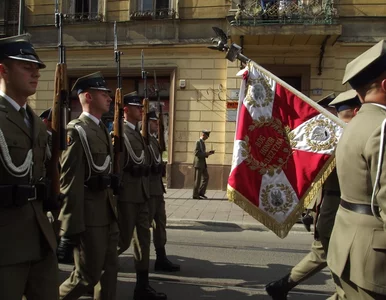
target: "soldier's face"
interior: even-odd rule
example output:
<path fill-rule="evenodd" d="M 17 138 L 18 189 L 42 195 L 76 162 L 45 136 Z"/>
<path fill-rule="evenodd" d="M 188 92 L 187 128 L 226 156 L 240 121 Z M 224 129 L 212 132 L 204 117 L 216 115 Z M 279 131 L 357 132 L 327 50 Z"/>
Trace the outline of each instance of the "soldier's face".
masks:
<path fill-rule="evenodd" d="M 0 64 L 0 68 L 1 76 L 5 81 L 7 89 L 12 95 L 24 97 L 28 97 L 35 94 L 37 88 L 38 82 L 40 76 L 38 64 L 30 62 L 10 59 L 4 64 Z"/>
<path fill-rule="evenodd" d="M 142 110 L 143 110 L 141 106 L 129 105 L 128 107 L 128 111 L 131 118 L 138 122 L 142 120 Z"/>
<path fill-rule="evenodd" d="M 108 112 L 110 108 L 110 104 L 112 100 L 109 94 L 105 91 L 95 90 L 96 91 L 92 91 L 92 103 L 93 107 L 101 113 L 103 114 L 104 113 Z"/>
<path fill-rule="evenodd" d="M 149 123 L 150 132 L 152 133 L 156 133 L 158 130 L 158 122 L 155 120 L 150 120 Z"/>

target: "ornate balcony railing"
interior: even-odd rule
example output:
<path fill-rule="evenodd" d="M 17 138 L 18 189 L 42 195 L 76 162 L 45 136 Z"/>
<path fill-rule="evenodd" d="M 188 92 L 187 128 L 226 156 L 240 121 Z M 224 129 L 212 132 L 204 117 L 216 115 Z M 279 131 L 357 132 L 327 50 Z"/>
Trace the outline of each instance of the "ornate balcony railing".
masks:
<path fill-rule="evenodd" d="M 250 0 L 244 0 L 243 4 L 239 4 L 234 16 L 228 18 L 232 26 L 256 26 L 264 24 L 335 24 L 338 17 L 337 9 L 333 6 L 333 0 Z"/>
<path fill-rule="evenodd" d="M 78 13 L 74 14 L 65 14 L 64 16 L 65 22 L 69 23 L 73 23 L 92 22 L 101 22 L 104 20 L 104 16 L 103 14 L 93 13 Z"/>
<path fill-rule="evenodd" d="M 133 20 L 144 20 L 165 19 L 174 19 L 178 18 L 177 13 L 174 9 L 170 9 L 166 8 L 166 9 L 151 10 L 143 11 L 134 11 L 130 13 L 130 19 Z"/>

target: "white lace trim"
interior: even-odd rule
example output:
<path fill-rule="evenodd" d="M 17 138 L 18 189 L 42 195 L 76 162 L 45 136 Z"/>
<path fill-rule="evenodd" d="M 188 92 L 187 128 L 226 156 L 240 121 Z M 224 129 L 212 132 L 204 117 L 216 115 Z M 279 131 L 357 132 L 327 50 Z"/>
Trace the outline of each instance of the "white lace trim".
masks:
<path fill-rule="evenodd" d="M 139 165 L 144 163 L 145 157 L 145 151 L 143 150 L 141 151 L 141 155 L 139 156 L 137 156 L 132 148 L 131 144 L 129 140 L 126 135 L 125 133 L 124 135 L 124 143 L 127 151 L 134 163 Z M 125 167 L 128 165 L 129 161 L 129 159 L 128 158 L 124 166 Z"/>
<path fill-rule="evenodd" d="M 1 151 L 0 155 L 0 159 L 2 163 L 6 169 L 12 176 L 17 177 L 23 177 L 27 175 L 30 171 L 30 176 L 32 176 L 33 154 L 33 152 L 31 148 L 27 153 L 27 155 L 23 163 L 19 166 L 15 166 L 9 153 L 9 151 L 5 138 L 1 129 L 0 130 L 0 149 Z"/>
<path fill-rule="evenodd" d="M 150 143 L 149 148 L 150 152 L 152 153 L 152 157 L 155 165 L 159 165 L 160 164 L 162 159 L 160 153 L 158 153 L 158 158 L 156 155 L 153 147 Z"/>
<path fill-rule="evenodd" d="M 91 177 L 91 170 L 97 173 L 101 173 L 106 171 L 109 166 L 109 174 L 111 171 L 112 165 L 111 160 L 111 156 L 107 155 L 103 165 L 100 166 L 96 165 L 92 157 L 90 148 L 87 139 L 86 133 L 83 128 L 79 125 L 75 125 L 75 129 L 78 131 L 81 142 L 85 153 L 88 164 L 89 171 L 88 173 L 88 177 L 86 181 Z"/>

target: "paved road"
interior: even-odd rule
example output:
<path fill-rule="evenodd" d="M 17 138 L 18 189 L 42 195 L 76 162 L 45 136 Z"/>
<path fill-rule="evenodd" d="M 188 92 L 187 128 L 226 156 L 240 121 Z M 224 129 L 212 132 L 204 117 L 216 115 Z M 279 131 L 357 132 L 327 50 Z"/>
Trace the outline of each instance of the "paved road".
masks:
<path fill-rule="evenodd" d="M 154 288 L 167 294 L 169 300 L 184 300 L 217 299 L 225 300 L 270 299 L 265 293 L 263 288 L 266 283 L 287 274 L 292 265 L 296 264 L 308 251 L 313 238 L 309 233 L 293 232 L 283 241 L 270 232 L 255 230 L 246 230 L 238 227 L 206 226 L 208 227 L 182 224 L 178 226 L 170 227 L 168 232 L 169 238 L 167 249 L 170 259 L 181 264 L 182 272 L 171 274 L 150 273 L 151 283 Z M 333 291 L 333 287 L 328 270 L 325 270 L 302 285 L 298 286 L 290 295 L 289 299 L 312 300 L 326 299 Z M 130 249 L 120 259 L 118 294 L 117 300 L 131 299 L 135 282 L 134 268 Z M 63 280 L 72 267 L 61 265 Z M 154 260 L 153 250 L 150 258 Z"/>

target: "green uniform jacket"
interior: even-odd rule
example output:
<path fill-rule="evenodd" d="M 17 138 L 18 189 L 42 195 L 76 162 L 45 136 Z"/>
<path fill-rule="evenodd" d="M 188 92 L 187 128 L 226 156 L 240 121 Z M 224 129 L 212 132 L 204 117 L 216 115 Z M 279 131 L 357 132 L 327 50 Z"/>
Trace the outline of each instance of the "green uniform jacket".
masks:
<path fill-rule="evenodd" d="M 194 154 L 195 154 L 193 164 L 195 168 L 202 169 L 206 168 L 206 156 L 207 158 L 206 151 L 205 142 L 201 139 L 199 139 L 196 143 Z"/>
<path fill-rule="evenodd" d="M 334 169 L 329 176 L 325 182 L 323 186 L 323 198 L 317 222 L 317 230 L 320 236 L 322 236 L 325 238 L 330 238 L 331 234 L 334 224 L 336 214 L 339 206 L 340 200 L 340 189 L 336 169 Z"/>
<path fill-rule="evenodd" d="M 124 170 L 122 176 L 120 193 L 119 197 L 119 201 L 125 201 L 135 203 L 142 203 L 146 201 L 150 198 L 149 187 L 149 176 L 133 176 L 133 174 L 126 170 Z M 132 149 L 137 157 L 140 157 L 143 150 L 145 156 L 143 166 L 149 166 L 149 153 L 142 136 L 139 131 L 130 128 L 128 124 L 125 121 L 124 126 L 124 134 L 129 141 Z M 136 166 L 131 158 L 125 145 L 124 155 L 122 155 L 121 163 L 123 170 L 130 165 Z"/>
<path fill-rule="evenodd" d="M 45 239 L 52 250 L 56 252 L 56 239 L 52 227 L 43 211 L 41 199 L 34 201 L 30 201 L 27 205 L 20 207 L 0 208 L 0 266 L 21 263 L 33 260 L 39 260 L 44 254 L 42 251 L 42 243 Z M 33 164 L 32 183 L 36 183 L 40 179 L 45 177 L 45 167 L 44 163 L 47 143 L 47 136 L 46 127 L 28 105 L 27 109 L 32 127 L 32 135 L 30 130 L 24 122 L 23 118 L 17 110 L 4 98 L 0 97 L 0 129 L 2 130 L 9 153 L 12 161 L 15 166 L 20 166 L 26 158 L 28 152 L 32 145 L 33 153 Z M 0 160 L 0 185 L 29 185 L 29 175 L 19 178 L 15 177 L 8 173 Z M 6 201 L 3 194 L 0 201 Z"/>
<path fill-rule="evenodd" d="M 61 193 L 65 194 L 64 203 L 58 219 L 62 221 L 61 230 L 61 234 L 69 236 L 83 232 L 86 226 L 105 226 L 117 220 L 117 212 L 116 201 L 113 196 L 111 187 L 103 190 L 92 190 L 85 186 L 85 182 L 89 175 L 89 167 L 87 161 L 85 152 L 77 130 L 75 129 L 75 125 L 81 126 L 86 133 L 87 139 L 93 160 L 97 166 L 103 165 L 108 154 L 113 161 L 113 154 L 111 140 L 109 134 L 88 117 L 82 114 L 79 118 L 72 121 L 68 124 L 67 130 L 68 148 L 62 153 L 61 160 Z M 110 166 L 103 173 L 97 173 L 91 170 L 91 176 L 109 173 Z"/>
<path fill-rule="evenodd" d="M 162 173 L 158 173 L 156 174 L 152 172 L 151 171 L 150 178 L 150 195 L 153 196 L 162 196 L 166 191 L 164 187 L 164 185 L 162 181 Z M 160 160 L 159 165 L 161 167 L 163 167 L 163 165 L 161 153 L 158 141 L 157 140 L 154 136 L 150 135 L 149 136 L 149 147 L 152 164 L 152 166 L 156 165 L 158 162 L 155 160 Z"/>
<path fill-rule="evenodd" d="M 350 263 L 350 280 L 362 288 L 380 294 L 386 295 L 386 234 L 385 229 L 386 215 L 381 212 L 382 221 L 377 220 L 374 216 L 356 213 L 345 209 L 340 206 L 338 210 L 328 252 L 328 264 L 333 273 L 341 277 L 342 273 L 348 262 Z M 337 147 L 336 154 L 337 171 L 341 190 L 341 198 L 347 202 L 370 205 L 371 197 L 376 175 L 382 122 L 386 117 L 386 110 L 373 104 L 364 104 L 356 116 L 347 126 Z M 383 165 L 376 200 L 382 211 L 386 213 L 386 152 L 383 151 Z"/>

